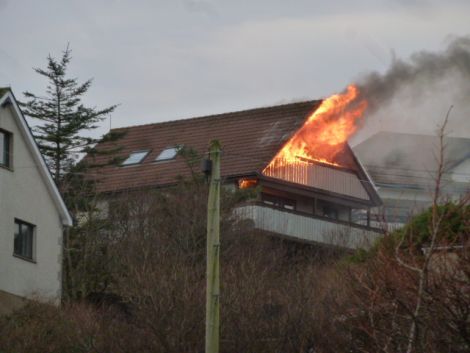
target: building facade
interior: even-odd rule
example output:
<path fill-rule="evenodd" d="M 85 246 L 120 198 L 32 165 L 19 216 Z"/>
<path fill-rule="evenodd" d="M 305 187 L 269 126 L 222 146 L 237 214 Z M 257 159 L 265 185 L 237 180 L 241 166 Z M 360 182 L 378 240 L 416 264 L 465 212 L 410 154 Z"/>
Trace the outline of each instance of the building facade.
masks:
<path fill-rule="evenodd" d="M 72 225 L 72 221 L 31 134 L 30 130 L 11 91 L 7 89 L 0 89 L 0 313 L 6 312 L 22 304 L 24 298 L 31 298 L 58 303 L 61 296 L 62 240 L 64 227 Z"/>
<path fill-rule="evenodd" d="M 105 153 L 85 157 L 89 161 L 103 167 L 93 169 L 92 177 L 98 179 L 98 192 L 104 195 L 112 195 L 133 190 L 168 187 L 174 184 L 179 177 L 191 177 L 191 171 L 185 157 L 178 152 L 184 148 L 189 149 L 202 156 L 206 153 L 209 142 L 215 138 L 222 144 L 221 174 L 224 185 L 236 188 L 258 187 L 259 197 L 248 204 L 240 206 L 236 212 L 241 217 L 252 220 L 254 228 L 291 239 L 354 248 L 370 245 L 380 234 L 380 230 L 371 227 L 369 221 L 369 209 L 381 204 L 373 183 L 347 144 L 340 146 L 338 166 L 314 161 L 299 160 L 286 166 L 269 164 L 275 155 L 318 107 L 320 101 L 310 101 L 167 122 L 116 129 L 111 132 L 124 136 L 116 142 L 103 141 L 95 147 L 99 151 L 114 150 L 117 144 L 121 147 L 118 153 L 109 155 Z M 117 165 L 109 163 L 112 159 L 121 160 Z"/>

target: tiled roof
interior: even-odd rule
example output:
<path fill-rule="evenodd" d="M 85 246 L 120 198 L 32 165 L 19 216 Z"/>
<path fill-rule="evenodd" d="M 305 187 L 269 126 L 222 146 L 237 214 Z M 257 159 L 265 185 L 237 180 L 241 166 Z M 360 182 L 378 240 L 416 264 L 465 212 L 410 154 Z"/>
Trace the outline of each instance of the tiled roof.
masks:
<path fill-rule="evenodd" d="M 207 151 L 209 142 L 214 139 L 219 140 L 222 146 L 221 175 L 225 177 L 247 175 L 259 172 L 264 168 L 288 139 L 303 123 L 308 115 L 318 107 L 320 101 L 307 101 L 276 106 L 166 122 L 115 129 L 111 131 L 126 134 L 117 142 L 122 148 L 116 156 L 126 158 L 132 151 L 151 150 L 141 164 L 126 167 L 107 165 L 94 171 L 95 175 L 99 175 L 98 192 L 109 192 L 135 188 L 173 184 L 178 176 L 190 176 L 190 171 L 185 160 L 179 156 L 174 160 L 155 162 L 155 159 L 163 149 L 177 145 L 183 145 L 194 149 L 201 154 Z M 105 164 L 108 159 L 115 156 L 98 155 L 94 161 L 98 164 Z M 102 142 L 97 145 L 98 150 L 111 149 L 112 142 Z"/>

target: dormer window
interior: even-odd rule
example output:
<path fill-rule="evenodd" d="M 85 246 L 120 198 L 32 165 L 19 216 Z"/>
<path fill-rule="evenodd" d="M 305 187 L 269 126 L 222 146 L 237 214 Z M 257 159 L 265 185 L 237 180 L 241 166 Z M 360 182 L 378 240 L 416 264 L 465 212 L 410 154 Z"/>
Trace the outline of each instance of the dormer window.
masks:
<path fill-rule="evenodd" d="M 168 148 L 167 148 L 162 151 L 157 157 L 155 160 L 156 161 L 163 161 L 170 160 L 174 159 L 179 151 L 181 150 L 182 146 L 176 146 Z"/>
<path fill-rule="evenodd" d="M 0 166 L 1 166 L 9 168 L 11 167 L 11 156 L 12 134 L 4 130 L 0 130 Z"/>
<path fill-rule="evenodd" d="M 136 151 L 132 152 L 126 160 L 122 162 L 122 166 L 132 165 L 141 163 L 146 156 L 148 155 L 149 151 L 150 150 L 145 150 L 141 151 Z"/>

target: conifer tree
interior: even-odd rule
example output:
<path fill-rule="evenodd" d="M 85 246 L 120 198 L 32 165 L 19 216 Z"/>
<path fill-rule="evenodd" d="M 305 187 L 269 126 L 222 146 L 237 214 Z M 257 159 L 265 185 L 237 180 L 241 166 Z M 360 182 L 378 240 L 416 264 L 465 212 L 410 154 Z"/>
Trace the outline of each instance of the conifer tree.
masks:
<path fill-rule="evenodd" d="M 80 84 L 77 79 L 68 77 L 67 73 L 68 65 L 71 60 L 71 50 L 68 45 L 59 60 L 48 55 L 46 69 L 34 68 L 35 72 L 48 79 L 45 95 L 37 95 L 28 91 L 23 94 L 28 101 L 21 103 L 23 114 L 40 122 L 33 129 L 34 136 L 57 185 L 61 187 L 62 178 L 72 167 L 74 163 L 74 155 L 81 152 L 86 152 L 97 140 L 83 134 L 98 127 L 98 123 L 115 110 L 116 105 L 101 109 L 93 107 L 87 107 L 82 103 L 82 99 L 89 89 L 92 83 L 92 78 Z"/>

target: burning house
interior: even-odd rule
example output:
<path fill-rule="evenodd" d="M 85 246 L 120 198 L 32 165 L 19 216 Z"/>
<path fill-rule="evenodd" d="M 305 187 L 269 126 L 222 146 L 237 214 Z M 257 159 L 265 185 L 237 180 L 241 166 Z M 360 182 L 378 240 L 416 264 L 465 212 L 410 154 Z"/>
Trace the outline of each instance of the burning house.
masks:
<path fill-rule="evenodd" d="M 118 144 L 123 147 L 118 154 L 124 161 L 119 165 L 105 165 L 108 160 L 117 156 L 97 155 L 95 162 L 102 165 L 97 172 L 99 176 L 98 192 L 107 195 L 140 189 L 168 187 L 176 183 L 178 177 L 191 177 L 191 172 L 178 150 L 182 146 L 192 148 L 202 154 L 206 152 L 209 140 L 216 139 L 220 141 L 223 151 L 220 173 L 227 188 L 245 188 L 257 186 L 260 191 L 258 198 L 237 208 L 237 216 L 252 220 L 253 227 L 266 232 L 295 240 L 337 245 L 348 248 L 355 248 L 369 244 L 380 235 L 380 230 L 370 227 L 369 210 L 382 204 L 372 181 L 347 143 L 347 139 L 354 132 L 366 106 L 366 102 L 358 100 L 356 87 L 350 86 L 345 94 L 333 96 L 322 101 L 309 101 L 208 116 L 116 129 L 112 131 L 123 135 Z M 102 142 L 96 146 L 98 150 L 111 148 L 110 142 Z"/>

